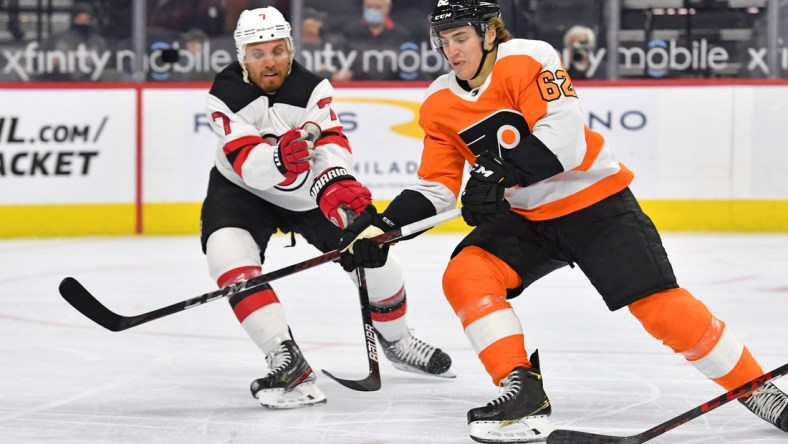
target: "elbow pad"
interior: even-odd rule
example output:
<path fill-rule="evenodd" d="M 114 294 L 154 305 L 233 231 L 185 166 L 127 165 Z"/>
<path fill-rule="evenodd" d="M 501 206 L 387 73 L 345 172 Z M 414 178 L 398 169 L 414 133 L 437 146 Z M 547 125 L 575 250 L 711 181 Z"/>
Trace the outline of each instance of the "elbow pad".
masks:
<path fill-rule="evenodd" d="M 506 150 L 502 150 L 502 158 L 517 170 L 518 180 L 521 186 L 527 186 L 546 179 L 564 171 L 563 167 L 556 155 L 552 152 L 535 136 L 531 133 L 516 149 Z"/>

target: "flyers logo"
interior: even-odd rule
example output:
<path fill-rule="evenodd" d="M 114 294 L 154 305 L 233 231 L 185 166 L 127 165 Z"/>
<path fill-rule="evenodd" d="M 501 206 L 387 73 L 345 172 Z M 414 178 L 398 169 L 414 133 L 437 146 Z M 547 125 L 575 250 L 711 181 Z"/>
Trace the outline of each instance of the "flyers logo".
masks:
<path fill-rule="evenodd" d="M 501 155 L 502 151 L 516 148 L 521 142 L 526 137 L 531 133 L 529 128 L 521 113 L 511 110 L 499 110 L 460 132 L 459 135 L 473 153 L 477 156 L 483 152 L 488 151 Z"/>

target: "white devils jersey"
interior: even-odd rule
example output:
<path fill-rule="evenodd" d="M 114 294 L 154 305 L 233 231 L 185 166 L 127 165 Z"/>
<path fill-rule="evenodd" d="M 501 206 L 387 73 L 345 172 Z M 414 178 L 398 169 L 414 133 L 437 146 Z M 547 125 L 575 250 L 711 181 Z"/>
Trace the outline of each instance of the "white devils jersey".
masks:
<path fill-rule="evenodd" d="M 243 82 L 241 66 L 237 62 L 231 64 L 216 76 L 207 100 L 207 112 L 213 129 L 220 138 L 215 164 L 219 172 L 230 181 L 273 204 L 292 211 L 305 211 L 317 208 L 317 204 L 309 192 L 314 179 L 331 167 L 343 167 L 352 172 L 352 157 L 348 141 L 343 133 L 340 121 L 330 106 L 333 96 L 333 89 L 329 82 L 310 72 L 294 61 L 290 73 L 279 90 L 273 94 L 266 94 L 259 87 Z M 302 127 L 307 122 L 313 122 L 320 126 L 322 133 L 315 145 L 311 169 L 296 176 L 286 177 L 280 173 L 274 162 L 274 155 L 277 149 L 277 140 L 288 130 Z"/>

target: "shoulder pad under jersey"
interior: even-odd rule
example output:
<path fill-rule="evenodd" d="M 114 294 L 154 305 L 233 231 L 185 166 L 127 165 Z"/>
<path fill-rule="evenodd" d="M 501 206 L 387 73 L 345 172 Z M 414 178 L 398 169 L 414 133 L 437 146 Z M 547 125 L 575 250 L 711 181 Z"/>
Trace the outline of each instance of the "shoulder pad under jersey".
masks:
<path fill-rule="evenodd" d="M 209 94 L 219 99 L 235 114 L 265 93 L 256 86 L 243 81 L 243 72 L 238 62 L 233 62 L 215 76 L 213 84 L 210 90 Z"/>

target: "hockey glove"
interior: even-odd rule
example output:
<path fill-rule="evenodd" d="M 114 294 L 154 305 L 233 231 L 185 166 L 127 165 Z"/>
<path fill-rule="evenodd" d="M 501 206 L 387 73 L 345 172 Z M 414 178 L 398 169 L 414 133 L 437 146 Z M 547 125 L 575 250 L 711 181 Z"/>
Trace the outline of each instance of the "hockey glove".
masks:
<path fill-rule="evenodd" d="M 320 129 L 316 124 L 309 122 L 301 128 L 292 129 L 288 131 L 280 137 L 277 148 L 274 153 L 274 162 L 280 173 L 286 176 L 303 173 L 311 167 L 310 159 L 314 148 L 314 144 L 320 134 Z"/>
<path fill-rule="evenodd" d="M 471 170 L 469 179 L 461 196 L 463 218 L 468 225 L 475 226 L 496 219 L 509 213 L 510 205 L 504 196 L 505 189 L 518 184 L 517 175 L 514 169 L 499 157 L 491 152 L 484 152 L 478 156 Z"/>
<path fill-rule="evenodd" d="M 376 208 L 369 204 L 343 232 L 337 249 L 343 252 L 339 261 L 342 268 L 349 272 L 358 267 L 371 268 L 378 268 L 384 266 L 387 260 L 389 245 L 380 245 L 368 239 L 398 227 L 392 221 L 378 214 Z"/>
<path fill-rule="evenodd" d="M 327 170 L 316 178 L 310 190 L 310 194 L 316 201 L 324 215 L 335 225 L 342 229 L 347 228 L 349 221 L 346 215 L 348 211 L 355 215 L 360 214 L 371 202 L 371 191 L 360 183 L 343 167 L 335 167 Z"/>

